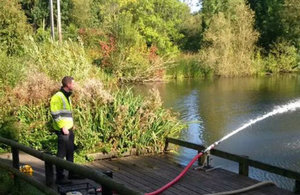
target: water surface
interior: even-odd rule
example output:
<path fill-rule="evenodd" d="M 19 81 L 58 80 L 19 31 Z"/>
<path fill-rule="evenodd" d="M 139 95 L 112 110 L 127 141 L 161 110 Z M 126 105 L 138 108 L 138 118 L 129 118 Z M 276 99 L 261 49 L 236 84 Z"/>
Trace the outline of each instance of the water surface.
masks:
<path fill-rule="evenodd" d="M 283 105 L 295 100 L 300 99 L 300 75 L 283 75 L 260 78 L 222 78 L 207 80 L 187 80 L 141 85 L 133 87 L 138 93 L 147 94 L 148 89 L 155 88 L 159 90 L 165 107 L 170 108 L 180 113 L 180 117 L 184 122 L 188 123 L 188 128 L 182 132 L 180 139 L 207 146 L 249 121 L 250 119 L 254 119 L 273 110 L 276 105 Z M 300 171 L 300 110 L 277 115 L 257 123 L 222 143 L 217 148 L 229 152 L 242 155 L 246 155 L 253 159 L 293 170 Z M 271 180 L 277 183 L 281 187 L 292 190 L 294 184 L 293 180 L 288 179 L 255 169 L 250 169 L 250 177 L 260 180 Z M 238 167 L 236 163 L 215 157 L 212 157 L 212 166 L 221 166 L 226 169 L 236 172 L 238 171 Z M 180 148 L 178 161 L 185 166 L 197 153 L 193 150 Z"/>

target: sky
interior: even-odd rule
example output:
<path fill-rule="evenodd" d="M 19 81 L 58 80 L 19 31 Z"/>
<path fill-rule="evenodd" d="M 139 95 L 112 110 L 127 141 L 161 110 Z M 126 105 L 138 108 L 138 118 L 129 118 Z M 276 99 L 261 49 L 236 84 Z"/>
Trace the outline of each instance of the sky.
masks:
<path fill-rule="evenodd" d="M 194 12 L 195 12 L 199 11 L 201 7 L 199 4 L 199 0 L 180 0 L 180 1 L 185 3 L 188 4 L 191 9 L 192 14 Z"/>

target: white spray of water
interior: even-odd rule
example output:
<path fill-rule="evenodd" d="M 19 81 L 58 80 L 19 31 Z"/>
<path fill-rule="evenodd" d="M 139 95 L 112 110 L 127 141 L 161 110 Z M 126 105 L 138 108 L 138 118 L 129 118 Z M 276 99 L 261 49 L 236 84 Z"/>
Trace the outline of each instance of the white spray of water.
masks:
<path fill-rule="evenodd" d="M 170 182 L 165 185 L 157 190 L 153 192 L 149 193 L 146 193 L 146 195 L 156 195 L 161 193 L 176 183 L 179 179 L 183 177 L 184 175 L 197 159 L 223 141 L 227 139 L 235 134 L 260 121 L 272 116 L 280 113 L 284 113 L 289 111 L 293 111 L 300 107 L 300 100 L 298 100 L 293 102 L 282 106 L 277 107 L 272 111 L 262 116 L 250 121 L 239 128 L 228 134 L 222 138 L 211 145 L 204 151 L 197 154 L 189 163 L 179 175 Z"/>
<path fill-rule="evenodd" d="M 270 112 L 253 120 L 251 120 L 247 123 L 243 125 L 239 128 L 233 131 L 225 136 L 208 147 L 206 149 L 204 152 L 205 153 L 209 151 L 217 145 L 221 143 L 223 141 L 243 130 L 244 130 L 250 126 L 269 117 L 273 116 L 277 114 L 284 113 L 290 111 L 294 111 L 299 108 L 300 108 L 300 100 L 298 100 L 293 102 L 292 102 L 282 106 L 278 106 L 276 107 Z"/>

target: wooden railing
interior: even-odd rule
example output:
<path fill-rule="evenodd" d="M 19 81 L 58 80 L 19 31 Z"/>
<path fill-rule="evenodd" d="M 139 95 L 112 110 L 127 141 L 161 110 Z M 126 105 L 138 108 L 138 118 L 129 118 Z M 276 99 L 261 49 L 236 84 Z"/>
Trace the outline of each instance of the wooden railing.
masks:
<path fill-rule="evenodd" d="M 92 180 L 98 183 L 102 186 L 102 190 L 109 192 L 106 194 L 112 194 L 112 190 L 119 194 L 134 195 L 141 195 L 142 193 L 128 188 L 122 184 L 115 181 L 103 173 L 96 170 L 67 161 L 52 155 L 47 154 L 30 148 L 26 146 L 20 144 L 12 140 L 7 139 L 0 136 L 0 143 L 7 145 L 11 147 L 12 155 L 13 159 L 12 164 L 15 169 L 19 170 L 19 151 L 22 151 L 41 160 L 45 162 L 45 167 L 46 185 L 51 186 L 54 182 L 54 165 L 61 167 L 65 169 L 73 172 L 78 175 Z M 32 185 L 37 185 L 33 181 Z M 52 191 L 48 194 L 53 194 Z M 40 186 L 34 186 L 39 187 Z"/>
<path fill-rule="evenodd" d="M 283 168 L 272 165 L 262 162 L 256 160 L 250 159 L 246 156 L 243 156 L 226 152 L 221 150 L 215 149 L 210 150 L 210 154 L 229 160 L 236 162 L 238 162 L 239 166 L 239 174 L 247 176 L 249 175 L 249 167 L 253 167 L 259 169 L 272 173 L 286 177 L 295 180 L 295 185 L 294 192 L 296 193 L 300 193 L 300 173 L 298 172 Z M 172 138 L 166 138 L 165 149 L 165 151 L 167 151 L 169 143 L 170 143 L 188 148 L 193 149 L 198 151 L 198 153 L 204 150 L 206 148 L 202 145 L 196 144 L 176 139 Z M 204 159 L 199 159 L 199 164 L 204 161 L 202 160 Z"/>

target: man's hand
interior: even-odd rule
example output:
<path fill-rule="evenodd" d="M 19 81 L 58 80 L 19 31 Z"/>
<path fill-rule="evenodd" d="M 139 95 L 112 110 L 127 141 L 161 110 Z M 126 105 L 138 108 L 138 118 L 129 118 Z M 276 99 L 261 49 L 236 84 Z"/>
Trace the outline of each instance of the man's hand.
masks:
<path fill-rule="evenodd" d="M 64 128 L 63 126 L 62 131 L 64 135 L 68 135 L 69 134 L 69 130 L 65 127 Z"/>

